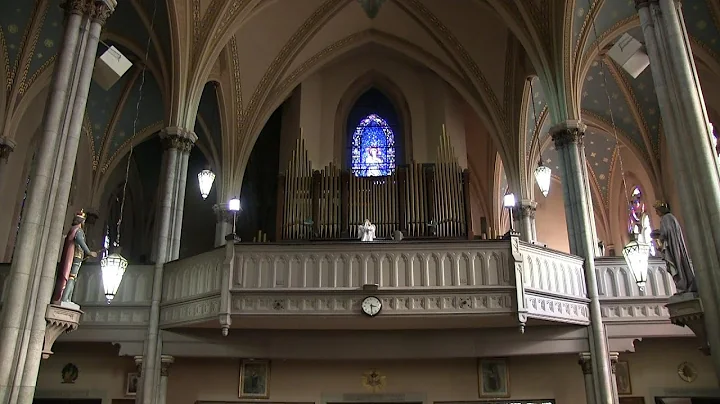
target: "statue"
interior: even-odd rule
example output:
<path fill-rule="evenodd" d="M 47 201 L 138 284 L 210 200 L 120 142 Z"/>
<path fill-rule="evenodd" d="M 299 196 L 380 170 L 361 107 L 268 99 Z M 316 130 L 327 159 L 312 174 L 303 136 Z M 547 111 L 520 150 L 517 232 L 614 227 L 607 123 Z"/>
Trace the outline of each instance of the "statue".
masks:
<path fill-rule="evenodd" d="M 374 241 L 375 235 L 376 226 L 371 223 L 367 218 L 363 225 L 358 226 L 360 238 L 360 241 L 366 242 L 370 241 Z"/>
<path fill-rule="evenodd" d="M 655 210 L 661 218 L 660 228 L 652 231 L 651 236 L 656 242 L 658 249 L 662 254 L 666 263 L 667 270 L 671 275 L 675 283 L 678 294 L 690 292 L 697 292 L 697 288 L 695 280 L 694 271 L 689 256 L 680 225 L 675 216 L 671 213 L 667 204 L 659 201 L 654 204 Z"/>
<path fill-rule="evenodd" d="M 364 161 L 366 169 L 366 176 L 382 176 L 381 168 L 383 161 L 379 155 L 379 149 L 376 147 L 369 147 Z"/>
<path fill-rule="evenodd" d="M 86 213 L 82 210 L 75 215 L 70 229 L 65 238 L 60 262 L 57 270 L 56 283 L 52 299 L 52 303 L 57 304 L 71 302 L 75 284 L 78 273 L 83 262 L 90 257 L 97 257 L 97 253 L 90 250 L 87 245 L 85 239 L 85 234 L 83 228 L 86 218 Z"/>

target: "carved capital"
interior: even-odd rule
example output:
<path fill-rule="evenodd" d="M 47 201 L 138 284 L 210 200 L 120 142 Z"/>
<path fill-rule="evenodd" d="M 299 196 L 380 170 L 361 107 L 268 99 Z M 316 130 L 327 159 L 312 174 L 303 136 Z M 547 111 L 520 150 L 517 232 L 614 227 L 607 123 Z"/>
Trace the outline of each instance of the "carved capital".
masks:
<path fill-rule="evenodd" d="M 9 145 L 5 144 L 0 144 L 0 163 L 7 163 L 8 160 L 10 155 L 14 150 L 14 148 Z"/>
<path fill-rule="evenodd" d="M 611 370 L 613 374 L 615 374 L 619 358 L 619 353 L 615 352 L 610 352 L 609 357 L 611 365 Z"/>
<path fill-rule="evenodd" d="M 167 377 L 169 373 L 169 369 L 170 365 L 174 363 L 174 357 L 170 355 L 161 355 L 161 367 L 160 372 L 162 377 Z"/>
<path fill-rule="evenodd" d="M 67 14 L 85 15 L 86 13 L 92 5 L 86 0 L 67 0 L 62 6 L 65 10 Z"/>
<path fill-rule="evenodd" d="M 176 127 L 168 127 L 161 132 L 160 136 L 165 149 L 175 149 L 184 153 L 189 153 L 197 139 L 197 135 L 193 132 Z"/>
<path fill-rule="evenodd" d="M 108 4 L 100 1 L 96 1 L 90 8 L 90 16 L 93 22 L 100 24 L 102 26 L 104 26 L 107 20 L 114 10 L 115 9 Z"/>
<path fill-rule="evenodd" d="M 515 208 L 515 212 L 516 218 L 521 219 L 528 218 L 535 219 L 536 211 L 537 207 L 537 203 L 533 201 L 525 200 L 520 202 L 519 206 Z"/>
<path fill-rule="evenodd" d="M 143 359 L 143 356 L 134 356 L 134 359 L 137 371 L 137 372 L 140 376 L 142 372 Z"/>
<path fill-rule="evenodd" d="M 217 204 L 213 206 L 213 210 L 216 216 L 216 223 L 232 223 L 233 217 L 233 212 L 228 210 L 227 202 L 222 204 Z"/>
<path fill-rule="evenodd" d="M 580 365 L 584 375 L 588 375 L 592 374 L 592 359 L 590 354 L 588 353 L 580 353 L 579 356 L 578 364 Z"/>

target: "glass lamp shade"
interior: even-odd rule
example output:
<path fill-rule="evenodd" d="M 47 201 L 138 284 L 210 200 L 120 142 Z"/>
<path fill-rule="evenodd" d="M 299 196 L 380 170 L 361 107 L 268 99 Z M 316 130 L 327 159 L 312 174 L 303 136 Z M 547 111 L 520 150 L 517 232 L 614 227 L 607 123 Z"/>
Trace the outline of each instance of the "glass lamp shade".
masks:
<path fill-rule="evenodd" d="M 236 198 L 232 198 L 228 203 L 228 210 L 233 212 L 237 212 L 240 211 L 240 200 Z"/>
<path fill-rule="evenodd" d="M 114 299 L 128 265 L 128 261 L 121 255 L 116 253 L 112 253 L 101 260 L 101 268 L 103 284 L 105 293 L 108 303 Z"/>
<path fill-rule="evenodd" d="M 622 250 L 623 255 L 628 266 L 634 275 L 636 282 L 640 289 L 644 289 L 647 281 L 648 263 L 650 248 L 649 244 L 643 243 L 636 240 L 631 240 Z"/>
<path fill-rule="evenodd" d="M 198 173 L 198 178 L 199 186 L 202 198 L 206 199 L 209 193 L 212 188 L 213 183 L 216 176 L 211 170 L 205 169 Z"/>
<path fill-rule="evenodd" d="M 511 193 L 510 194 L 506 194 L 503 198 L 503 206 L 506 208 L 510 208 L 515 207 L 516 203 L 515 195 Z"/>
<path fill-rule="evenodd" d="M 551 182 L 551 169 L 540 162 L 538 166 L 534 172 L 535 178 L 539 188 L 544 196 L 546 197 L 548 196 Z"/>

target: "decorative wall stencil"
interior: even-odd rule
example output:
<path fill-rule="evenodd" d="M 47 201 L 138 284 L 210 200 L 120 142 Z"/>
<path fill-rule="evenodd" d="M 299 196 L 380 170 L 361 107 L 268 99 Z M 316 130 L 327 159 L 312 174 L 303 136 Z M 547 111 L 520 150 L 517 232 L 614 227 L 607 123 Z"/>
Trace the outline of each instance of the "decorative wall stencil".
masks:
<path fill-rule="evenodd" d="M 363 374 L 362 379 L 361 378 L 363 387 L 372 392 L 375 393 L 382 391 L 385 387 L 387 382 L 386 377 L 378 372 L 374 369 L 373 369 Z"/>
<path fill-rule="evenodd" d="M 63 367 L 61 371 L 62 383 L 65 384 L 74 384 L 77 379 L 79 375 L 79 370 L 76 365 L 72 363 L 68 363 Z"/>
<path fill-rule="evenodd" d="M 677 371 L 680 378 L 684 381 L 688 383 L 692 383 L 697 379 L 698 373 L 694 365 L 688 362 L 682 362 L 678 367 Z"/>
<path fill-rule="evenodd" d="M 239 393 L 239 397 L 252 398 L 269 398 L 270 361 L 266 360 L 242 360 L 240 370 Z"/>
<path fill-rule="evenodd" d="M 478 362 L 478 375 L 479 397 L 510 397 L 509 370 L 506 359 L 496 359 L 480 359 Z"/>

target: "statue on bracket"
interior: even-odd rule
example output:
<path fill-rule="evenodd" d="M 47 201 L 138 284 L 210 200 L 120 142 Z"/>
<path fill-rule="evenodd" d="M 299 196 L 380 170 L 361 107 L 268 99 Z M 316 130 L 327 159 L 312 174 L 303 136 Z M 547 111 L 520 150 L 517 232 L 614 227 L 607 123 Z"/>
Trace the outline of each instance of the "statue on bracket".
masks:
<path fill-rule="evenodd" d="M 374 241 L 375 237 L 376 226 L 371 223 L 369 219 L 366 219 L 364 224 L 358 226 L 359 234 L 360 241 L 367 242 Z"/>
<path fill-rule="evenodd" d="M 658 249 L 662 254 L 666 263 L 667 270 L 671 275 L 677 288 L 677 294 L 681 294 L 691 292 L 697 292 L 697 287 L 693 267 L 689 257 L 688 251 L 680 225 L 676 217 L 671 213 L 668 205 L 662 201 L 658 201 L 653 205 L 657 213 L 661 218 L 660 228 L 652 231 L 651 236 L 655 241 Z"/>
<path fill-rule="evenodd" d="M 77 213 L 73 219 L 71 227 L 65 238 L 60 262 L 57 270 L 56 283 L 51 302 L 54 304 L 59 304 L 68 303 L 73 304 L 71 300 L 73 295 L 76 279 L 83 262 L 90 257 L 97 257 L 97 252 L 91 251 L 86 243 L 85 235 L 83 227 L 87 216 L 85 212 L 82 210 Z"/>

